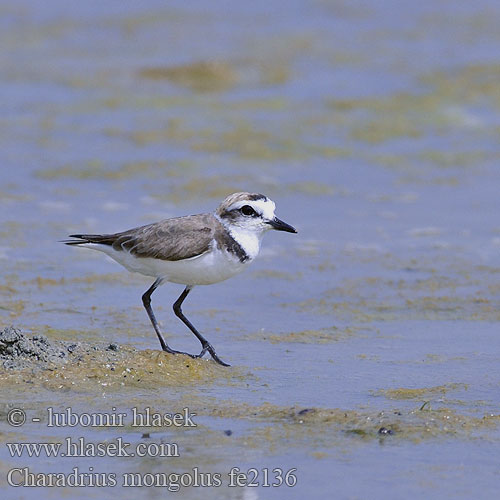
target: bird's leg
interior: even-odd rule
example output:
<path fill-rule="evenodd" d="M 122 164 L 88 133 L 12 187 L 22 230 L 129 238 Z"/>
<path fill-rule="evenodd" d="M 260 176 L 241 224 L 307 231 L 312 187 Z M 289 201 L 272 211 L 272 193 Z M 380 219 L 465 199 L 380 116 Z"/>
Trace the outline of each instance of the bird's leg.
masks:
<path fill-rule="evenodd" d="M 197 357 L 201 357 L 208 351 L 214 360 L 218 363 L 223 366 L 230 366 L 230 365 L 222 361 L 217 355 L 213 347 L 197 330 L 192 324 L 184 315 L 182 312 L 181 306 L 183 302 L 193 287 L 187 285 L 186 287 L 174 304 L 173 309 L 175 314 L 192 332 L 196 336 L 200 342 L 202 346 L 202 350 Z"/>
<path fill-rule="evenodd" d="M 145 308 L 149 317 L 160 342 L 163 351 L 173 354 L 185 354 L 192 357 L 197 357 L 181 351 L 176 351 L 171 349 L 165 341 L 162 335 L 158 324 L 151 306 L 151 295 L 161 283 L 162 281 L 159 277 L 148 290 L 143 294 L 142 299 Z"/>

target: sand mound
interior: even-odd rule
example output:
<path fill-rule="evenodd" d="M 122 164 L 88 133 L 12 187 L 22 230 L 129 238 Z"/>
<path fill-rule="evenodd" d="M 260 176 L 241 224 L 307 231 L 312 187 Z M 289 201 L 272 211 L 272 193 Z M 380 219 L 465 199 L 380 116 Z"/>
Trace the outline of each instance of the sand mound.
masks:
<path fill-rule="evenodd" d="M 8 327 L 0 332 L 0 383 L 40 383 L 48 388 L 54 389 L 91 390 L 96 386 L 109 388 L 126 386 L 151 387 L 196 385 L 201 382 L 205 383 L 221 377 L 230 379 L 232 372 L 217 365 L 210 359 L 193 359 L 185 355 L 174 355 L 156 350 L 139 350 L 131 346 L 112 343 L 69 342 L 50 339 L 44 335 L 36 335 L 30 336 L 13 327 Z"/>

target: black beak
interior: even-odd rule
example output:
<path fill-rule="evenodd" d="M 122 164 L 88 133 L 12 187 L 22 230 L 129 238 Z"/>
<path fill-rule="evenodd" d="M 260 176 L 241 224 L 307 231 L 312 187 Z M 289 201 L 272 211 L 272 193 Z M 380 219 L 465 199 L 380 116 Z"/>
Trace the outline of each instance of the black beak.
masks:
<path fill-rule="evenodd" d="M 297 233 L 296 229 L 292 226 L 279 219 L 276 217 L 272 218 L 274 219 L 268 221 L 267 223 L 271 225 L 275 230 L 288 232 L 293 233 Z"/>

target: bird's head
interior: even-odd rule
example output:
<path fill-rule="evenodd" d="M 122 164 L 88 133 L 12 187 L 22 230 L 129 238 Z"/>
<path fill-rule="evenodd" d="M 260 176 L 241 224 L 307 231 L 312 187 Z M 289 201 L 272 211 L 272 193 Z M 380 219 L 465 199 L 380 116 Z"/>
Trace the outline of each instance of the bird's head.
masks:
<path fill-rule="evenodd" d="M 275 203 L 267 197 L 261 194 L 242 192 L 238 192 L 227 197 L 220 205 L 217 209 L 215 214 L 218 219 L 227 227 L 255 233 L 261 234 L 270 229 L 293 233 L 297 233 L 296 229 L 275 216 Z"/>

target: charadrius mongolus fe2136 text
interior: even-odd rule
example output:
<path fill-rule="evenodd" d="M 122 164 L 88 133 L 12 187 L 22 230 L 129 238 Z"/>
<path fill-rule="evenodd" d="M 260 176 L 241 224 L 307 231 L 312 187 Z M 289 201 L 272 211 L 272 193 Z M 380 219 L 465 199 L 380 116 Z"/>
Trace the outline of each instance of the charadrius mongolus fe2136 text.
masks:
<path fill-rule="evenodd" d="M 197 359 L 208 352 L 218 364 L 229 366 L 218 357 L 214 348 L 183 314 L 181 305 L 194 286 L 212 284 L 223 281 L 243 271 L 258 255 L 263 234 L 270 229 L 296 233 L 295 228 L 275 217 L 275 203 L 264 195 L 240 192 L 228 196 L 213 213 L 177 217 L 113 234 L 72 234 L 64 243 L 98 250 L 107 254 L 130 271 L 136 272 L 155 278 L 154 284 L 141 296 L 143 303 L 164 351 L 174 354 L 186 354 Z M 182 284 L 186 287 L 173 305 L 174 312 L 200 341 L 202 348 L 200 354 L 194 355 L 171 349 L 163 337 L 151 306 L 151 294 L 164 282 Z"/>

